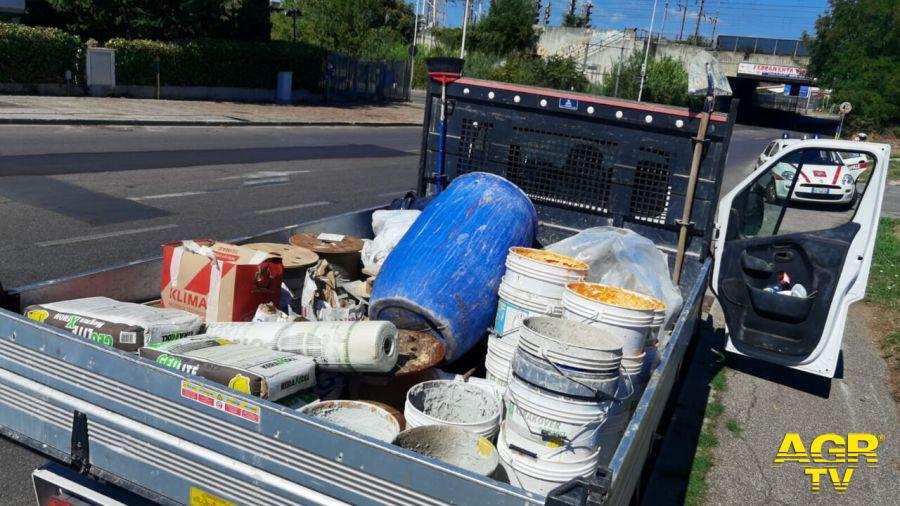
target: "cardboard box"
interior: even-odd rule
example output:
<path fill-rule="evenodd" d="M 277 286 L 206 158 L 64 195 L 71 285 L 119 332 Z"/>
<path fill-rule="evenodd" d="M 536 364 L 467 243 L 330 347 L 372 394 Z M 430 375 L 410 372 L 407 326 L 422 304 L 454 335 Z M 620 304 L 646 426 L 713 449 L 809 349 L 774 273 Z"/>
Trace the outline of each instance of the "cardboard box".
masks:
<path fill-rule="evenodd" d="M 278 304 L 283 274 L 283 268 L 280 256 L 268 252 L 210 240 L 197 240 L 170 243 L 163 246 L 163 267 L 161 289 L 161 306 L 180 309 L 199 315 L 209 322 L 250 321 L 260 304 L 271 303 Z"/>
<path fill-rule="evenodd" d="M 316 385 L 315 362 L 309 357 L 252 346 L 234 344 L 225 340 L 199 335 L 140 349 L 140 356 L 154 361 L 160 364 L 189 374 L 203 377 L 241 392 L 271 400 L 277 400 Z"/>

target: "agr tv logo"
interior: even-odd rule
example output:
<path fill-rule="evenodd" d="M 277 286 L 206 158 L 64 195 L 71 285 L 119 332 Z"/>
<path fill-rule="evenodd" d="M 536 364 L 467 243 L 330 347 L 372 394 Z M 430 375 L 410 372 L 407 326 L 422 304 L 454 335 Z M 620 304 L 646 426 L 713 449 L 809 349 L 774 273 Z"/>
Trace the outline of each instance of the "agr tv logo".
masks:
<path fill-rule="evenodd" d="M 821 434 L 811 441 L 808 452 L 801 437 L 796 433 L 789 433 L 784 436 L 772 467 L 778 468 L 787 463 L 797 463 L 810 478 L 812 494 L 818 494 L 821 490 L 822 482 L 826 480 L 831 483 L 837 494 L 845 493 L 856 469 L 864 467 L 871 468 L 878 468 L 878 457 L 876 451 L 880 441 L 884 441 L 884 435 L 875 435 L 867 433 L 850 433 L 845 437 L 833 433 Z"/>

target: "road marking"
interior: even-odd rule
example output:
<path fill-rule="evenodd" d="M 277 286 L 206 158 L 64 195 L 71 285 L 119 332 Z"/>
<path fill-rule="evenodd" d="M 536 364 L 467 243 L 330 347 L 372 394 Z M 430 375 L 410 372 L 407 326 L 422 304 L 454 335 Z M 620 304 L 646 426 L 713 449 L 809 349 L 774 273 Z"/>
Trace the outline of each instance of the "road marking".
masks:
<path fill-rule="evenodd" d="M 243 182 L 243 186 L 246 187 L 265 186 L 269 185 L 286 184 L 290 182 L 290 179 L 287 175 L 282 177 L 256 178 L 247 180 Z"/>
<path fill-rule="evenodd" d="M 280 207 L 268 209 L 254 211 L 254 214 L 265 214 L 299 209 L 319 206 L 331 204 L 333 203 L 329 201 L 319 201 L 317 202 L 307 203 L 289 206 Z"/>
<path fill-rule="evenodd" d="M 244 174 L 223 177 L 219 180 L 249 179 L 279 177 L 288 176 L 294 174 L 303 174 L 313 172 L 310 170 L 293 170 L 289 171 L 260 171 Z"/>
<path fill-rule="evenodd" d="M 189 191 L 185 192 L 182 192 L 163 194 L 152 195 L 136 197 L 130 197 L 129 200 L 135 201 L 150 200 L 171 198 L 191 196 L 205 194 L 210 192 L 208 191 Z"/>
<path fill-rule="evenodd" d="M 111 232 L 80 236 L 76 237 L 35 243 L 39 247 L 46 247 L 62 245 L 83 242 L 120 236 L 137 234 L 174 228 L 178 226 L 177 224 L 168 224 L 156 226 Z"/>
<path fill-rule="evenodd" d="M 401 189 L 377 194 L 374 196 L 401 196 L 405 195 L 405 193 L 413 190 L 406 188 L 408 189 Z"/>

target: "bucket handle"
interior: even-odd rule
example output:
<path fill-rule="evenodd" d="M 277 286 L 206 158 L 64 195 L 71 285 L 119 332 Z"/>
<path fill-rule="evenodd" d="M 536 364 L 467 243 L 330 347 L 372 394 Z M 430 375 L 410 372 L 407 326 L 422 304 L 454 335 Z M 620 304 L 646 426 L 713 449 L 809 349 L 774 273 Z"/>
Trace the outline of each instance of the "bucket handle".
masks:
<path fill-rule="evenodd" d="M 591 391 L 598 400 L 606 400 L 618 403 L 623 401 L 630 397 L 634 392 L 634 388 L 633 383 L 627 374 L 624 375 L 630 387 L 630 392 L 625 396 L 620 398 L 614 395 L 610 395 L 600 391 L 591 386 L 571 377 L 565 372 L 554 362 L 547 356 L 544 349 L 540 348 L 542 358 L 546 361 L 561 375 L 570 381 Z M 620 377 L 624 371 L 624 368 L 620 367 Z"/>

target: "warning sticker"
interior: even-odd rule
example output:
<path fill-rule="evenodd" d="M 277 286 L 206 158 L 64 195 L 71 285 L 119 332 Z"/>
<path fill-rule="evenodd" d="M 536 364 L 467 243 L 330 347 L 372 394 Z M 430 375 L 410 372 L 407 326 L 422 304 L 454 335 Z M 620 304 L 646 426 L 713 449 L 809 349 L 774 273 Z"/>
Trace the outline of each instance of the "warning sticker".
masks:
<path fill-rule="evenodd" d="M 181 385 L 181 396 L 186 398 L 251 422 L 259 424 L 260 418 L 260 407 L 249 403 L 241 399 L 235 398 L 229 395 L 192 382 L 186 380 L 182 380 Z"/>
<path fill-rule="evenodd" d="M 190 497 L 189 506 L 235 506 L 237 504 L 195 487 L 190 487 Z"/>

